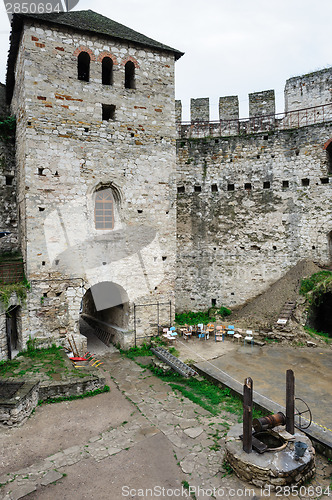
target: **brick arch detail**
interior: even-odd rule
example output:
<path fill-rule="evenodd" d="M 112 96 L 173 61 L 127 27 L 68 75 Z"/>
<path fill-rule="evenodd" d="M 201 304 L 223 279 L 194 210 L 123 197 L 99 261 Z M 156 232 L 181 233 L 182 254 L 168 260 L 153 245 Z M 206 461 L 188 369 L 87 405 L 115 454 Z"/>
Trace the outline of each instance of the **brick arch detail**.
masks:
<path fill-rule="evenodd" d="M 115 55 L 108 51 L 104 51 L 100 53 L 97 59 L 98 62 L 102 62 L 102 60 L 106 57 L 108 57 L 112 59 L 114 65 L 118 65 L 118 63 L 117 59 Z"/>
<path fill-rule="evenodd" d="M 324 148 L 326 151 L 329 147 L 330 146 L 332 145 L 332 138 L 331 138 L 324 144 Z"/>
<path fill-rule="evenodd" d="M 74 52 L 74 56 L 78 57 L 81 52 L 86 52 L 89 54 L 91 61 L 95 61 L 96 59 L 94 54 L 90 48 L 83 46 L 79 46 Z"/>
<path fill-rule="evenodd" d="M 129 56 L 125 58 L 124 58 L 121 63 L 122 66 L 126 66 L 124 65 L 129 61 L 133 62 L 136 69 L 140 69 L 138 68 L 140 67 L 137 61 L 134 57 L 130 56 Z"/>

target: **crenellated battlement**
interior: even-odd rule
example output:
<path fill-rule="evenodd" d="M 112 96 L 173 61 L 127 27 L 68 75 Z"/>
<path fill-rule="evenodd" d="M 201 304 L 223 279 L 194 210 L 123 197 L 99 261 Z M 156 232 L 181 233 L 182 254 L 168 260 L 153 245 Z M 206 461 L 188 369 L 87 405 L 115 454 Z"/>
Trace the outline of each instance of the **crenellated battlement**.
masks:
<path fill-rule="evenodd" d="M 322 123 L 332 120 L 332 67 L 311 74 L 290 78 L 285 84 L 285 113 L 275 113 L 275 93 L 273 89 L 249 94 L 249 118 L 239 119 L 239 101 L 238 96 L 225 96 L 219 98 L 219 120 L 210 122 L 210 111 L 209 98 L 201 98 L 191 99 L 190 106 L 190 122 L 182 122 L 182 101 L 176 101 L 176 118 L 179 137 L 192 137 L 223 136 L 256 133 L 278 129 L 296 128 L 317 123 Z"/>

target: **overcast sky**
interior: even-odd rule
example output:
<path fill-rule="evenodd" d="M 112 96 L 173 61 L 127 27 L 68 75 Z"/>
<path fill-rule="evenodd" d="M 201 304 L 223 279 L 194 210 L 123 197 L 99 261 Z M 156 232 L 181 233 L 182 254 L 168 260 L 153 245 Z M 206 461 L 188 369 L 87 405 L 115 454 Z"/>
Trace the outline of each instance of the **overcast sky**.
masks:
<path fill-rule="evenodd" d="M 189 118 L 190 97 L 210 97 L 211 119 L 218 119 L 218 96 L 239 95 L 241 117 L 248 116 L 248 93 L 275 88 L 278 112 L 283 112 L 283 91 L 285 82 L 288 78 L 331 66 L 331 34 L 332 0 L 111 0 L 80 0 L 75 10 L 91 9 L 159 41 L 186 53 L 176 64 L 176 98 L 182 100 L 185 120 Z M 1 2 L 0 25 L 1 56 L 0 63 L 0 81 L 4 83 L 5 77 L 9 32 L 9 20 Z"/>

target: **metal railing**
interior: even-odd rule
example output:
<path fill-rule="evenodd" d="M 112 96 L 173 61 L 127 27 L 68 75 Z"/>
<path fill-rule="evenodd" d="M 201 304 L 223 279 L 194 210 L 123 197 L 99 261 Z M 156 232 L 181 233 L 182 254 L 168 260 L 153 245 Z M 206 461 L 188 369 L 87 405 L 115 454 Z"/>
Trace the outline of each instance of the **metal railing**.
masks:
<path fill-rule="evenodd" d="M 323 105 L 305 108 L 281 113 L 260 115 L 247 118 L 243 118 L 228 120 L 202 121 L 185 121 L 178 124 L 178 133 L 180 137 L 185 138 L 195 137 L 195 138 L 211 136 L 214 137 L 243 135 L 280 130 L 284 130 L 303 127 L 320 123 L 325 123 L 332 120 L 332 103 L 328 103 Z"/>

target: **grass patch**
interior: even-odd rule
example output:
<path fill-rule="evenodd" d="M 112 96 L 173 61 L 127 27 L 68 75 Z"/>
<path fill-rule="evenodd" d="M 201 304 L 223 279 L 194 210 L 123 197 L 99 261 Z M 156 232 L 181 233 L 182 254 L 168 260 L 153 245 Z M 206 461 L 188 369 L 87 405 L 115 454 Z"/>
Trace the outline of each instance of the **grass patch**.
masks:
<path fill-rule="evenodd" d="M 27 294 L 27 290 L 29 290 L 31 286 L 29 282 L 25 278 L 21 283 L 6 284 L 0 283 L 0 300 L 4 307 L 6 311 L 8 310 L 11 296 L 15 293 L 20 304 L 24 305 L 26 300 Z"/>
<path fill-rule="evenodd" d="M 175 314 L 175 320 L 177 324 L 182 325 L 189 324 L 187 325 L 207 324 L 216 321 L 216 317 L 210 317 L 208 312 L 195 312 L 190 311 L 179 314 Z"/>
<path fill-rule="evenodd" d="M 304 296 L 305 296 L 316 287 L 316 285 L 320 283 L 328 278 L 332 278 L 332 272 L 325 270 L 326 271 L 321 271 L 312 275 L 308 278 L 304 278 L 301 282 L 300 290 L 299 293 Z"/>
<path fill-rule="evenodd" d="M 233 414 L 237 416 L 240 423 L 242 421 L 243 409 L 241 397 L 234 396 L 228 388 L 223 389 L 206 380 L 199 380 L 195 378 L 186 378 L 174 373 L 168 373 L 164 374 L 162 370 L 149 366 L 150 370 L 164 381 L 168 383 L 173 390 L 181 393 L 182 395 L 206 410 L 214 416 L 218 415 L 225 411 Z M 263 415 L 260 411 L 253 409 L 253 418 L 258 418 Z"/>
<path fill-rule="evenodd" d="M 332 338 L 330 338 L 328 333 L 324 332 L 321 332 L 306 326 L 304 328 L 307 333 L 313 338 L 317 339 L 317 337 L 319 337 L 323 339 L 327 344 L 330 344 L 332 342 Z"/>
<path fill-rule="evenodd" d="M 110 387 L 106 385 L 103 388 L 90 391 L 80 395 L 65 396 L 56 398 L 50 398 L 46 400 L 38 402 L 38 406 L 42 405 L 43 404 L 51 404 L 66 401 L 70 401 L 80 399 L 82 399 L 95 396 L 103 393 L 110 392 Z"/>
<path fill-rule="evenodd" d="M 142 346 L 138 347 L 133 347 L 127 350 L 120 349 L 120 353 L 124 355 L 130 359 L 135 360 L 136 357 L 150 356 L 154 354 L 152 353 L 151 349 L 151 346 L 144 343 Z"/>
<path fill-rule="evenodd" d="M 13 373 L 15 369 L 19 367 L 20 364 L 19 361 L 13 360 L 8 360 L 4 361 L 0 361 L 0 376 L 13 376 Z"/>

